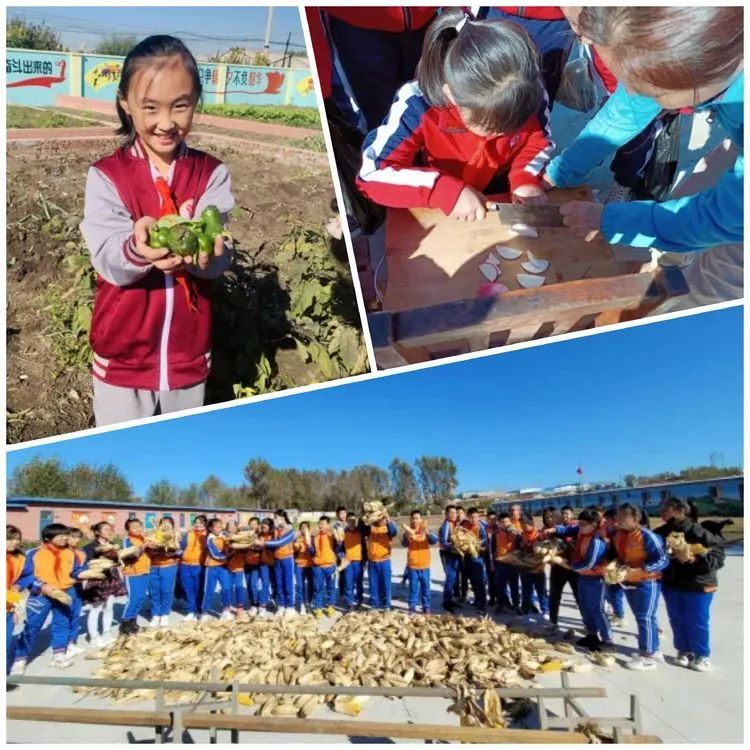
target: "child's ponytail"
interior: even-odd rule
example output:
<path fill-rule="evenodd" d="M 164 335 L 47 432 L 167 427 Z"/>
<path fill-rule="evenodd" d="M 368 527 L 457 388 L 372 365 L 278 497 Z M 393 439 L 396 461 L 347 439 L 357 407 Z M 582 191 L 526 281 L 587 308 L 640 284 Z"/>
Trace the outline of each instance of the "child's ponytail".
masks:
<path fill-rule="evenodd" d="M 539 53 L 523 27 L 510 21 L 473 21 L 462 11 L 452 10 L 439 15 L 428 28 L 423 45 L 422 57 L 417 70 L 418 84 L 426 100 L 433 106 L 448 106 L 452 103 L 442 88 L 447 84 L 457 106 L 469 114 L 471 125 L 497 134 L 517 132 L 541 108 L 543 97 Z"/>
<path fill-rule="evenodd" d="M 192 79 L 196 102 L 200 101 L 202 94 L 202 86 L 197 63 L 193 55 L 179 39 L 166 35 L 155 35 L 146 38 L 140 42 L 128 53 L 123 64 L 121 76 L 116 97 L 116 110 L 121 126 L 116 130 L 116 134 L 123 137 L 125 146 L 132 145 L 136 138 L 136 134 L 131 117 L 127 114 L 122 106 L 121 101 L 127 99 L 129 88 L 135 74 L 150 64 L 160 64 L 169 58 L 178 57 Z"/>

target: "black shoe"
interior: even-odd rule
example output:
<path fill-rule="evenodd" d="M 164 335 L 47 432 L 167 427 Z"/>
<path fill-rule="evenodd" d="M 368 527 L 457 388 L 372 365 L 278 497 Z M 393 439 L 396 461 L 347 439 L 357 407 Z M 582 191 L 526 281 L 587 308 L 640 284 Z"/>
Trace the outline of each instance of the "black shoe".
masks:
<path fill-rule="evenodd" d="M 119 633 L 126 636 L 134 634 L 136 632 L 135 627 L 136 625 L 134 621 L 122 621 L 119 627 Z"/>
<path fill-rule="evenodd" d="M 597 651 L 601 650 L 601 642 L 598 637 L 598 636 L 590 634 L 576 641 L 576 645 L 582 648 L 585 648 L 591 651 Z"/>
<path fill-rule="evenodd" d="M 6 692 L 12 692 L 18 689 L 20 685 L 13 683 L 6 683 Z"/>
<path fill-rule="evenodd" d="M 455 612 L 455 606 L 453 603 L 449 602 L 444 602 L 442 605 L 443 610 L 444 610 L 452 614 Z"/>
<path fill-rule="evenodd" d="M 487 609 L 483 607 L 478 607 L 477 610 L 478 615 L 483 617 L 487 615 Z"/>
<path fill-rule="evenodd" d="M 523 608 L 519 605 L 518 605 L 514 607 L 515 611 L 515 614 L 520 616 L 524 614 Z"/>

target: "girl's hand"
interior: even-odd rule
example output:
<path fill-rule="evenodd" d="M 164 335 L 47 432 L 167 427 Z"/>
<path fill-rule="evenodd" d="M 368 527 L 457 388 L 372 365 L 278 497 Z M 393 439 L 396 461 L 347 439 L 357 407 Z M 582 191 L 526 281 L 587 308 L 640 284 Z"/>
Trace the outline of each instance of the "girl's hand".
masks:
<path fill-rule="evenodd" d="M 594 240 L 600 232 L 604 204 L 592 202 L 575 201 L 561 205 L 560 212 L 563 216 L 564 225 L 570 227 L 575 235 L 582 238 L 587 242 Z"/>
<path fill-rule="evenodd" d="M 181 256 L 171 255 L 167 248 L 152 248 L 148 245 L 149 231 L 158 221 L 152 217 L 146 216 L 138 220 L 135 224 L 133 232 L 136 253 L 145 259 L 151 262 L 153 266 L 164 272 L 170 272 L 175 270 L 183 264 Z"/>
<path fill-rule="evenodd" d="M 463 221 L 470 221 L 481 220 L 485 218 L 487 211 L 486 205 L 487 201 L 486 197 L 481 193 L 469 186 L 465 186 L 461 192 L 457 201 L 448 217 Z"/>
<path fill-rule="evenodd" d="M 210 264 L 213 257 L 219 258 L 225 253 L 225 239 L 220 235 L 216 235 L 214 242 L 214 250 L 213 255 L 210 256 L 202 252 L 199 253 L 197 257 L 197 265 L 200 270 L 206 270 Z M 192 265 L 194 262 L 194 256 L 186 256 L 183 260 L 186 265 Z"/>
<path fill-rule="evenodd" d="M 518 203 L 526 205 L 542 205 L 548 203 L 548 199 L 544 190 L 540 187 L 529 185 L 521 185 L 512 194 L 511 198 L 513 203 Z"/>
<path fill-rule="evenodd" d="M 546 172 L 541 176 L 541 186 L 545 191 L 549 191 L 557 187 L 556 185 Z"/>

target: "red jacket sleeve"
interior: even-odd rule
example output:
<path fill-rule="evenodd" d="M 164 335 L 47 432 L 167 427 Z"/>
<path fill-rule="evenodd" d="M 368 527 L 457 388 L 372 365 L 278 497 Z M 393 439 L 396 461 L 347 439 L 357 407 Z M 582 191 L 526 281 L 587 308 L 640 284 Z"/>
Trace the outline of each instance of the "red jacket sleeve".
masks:
<path fill-rule="evenodd" d="M 511 193 L 521 186 L 527 185 L 540 186 L 540 180 L 541 174 L 549 160 L 553 146 L 546 136 L 536 116 L 528 121 L 524 129 L 525 137 L 523 144 L 513 157 L 509 171 L 509 180 Z"/>
<path fill-rule="evenodd" d="M 466 183 L 460 179 L 430 167 L 414 166 L 424 144 L 421 129 L 422 120 L 429 108 L 414 82 L 409 82 L 400 89 L 388 115 L 382 124 L 367 136 L 363 145 L 363 164 L 357 179 L 358 188 L 369 198 L 382 206 L 410 208 L 419 207 L 438 208 L 449 215 Z"/>

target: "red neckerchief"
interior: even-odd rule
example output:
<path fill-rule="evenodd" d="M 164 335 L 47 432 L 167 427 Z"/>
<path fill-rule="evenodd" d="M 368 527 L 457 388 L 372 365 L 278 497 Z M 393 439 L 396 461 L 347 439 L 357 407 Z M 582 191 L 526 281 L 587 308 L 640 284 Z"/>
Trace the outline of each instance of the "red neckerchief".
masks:
<path fill-rule="evenodd" d="M 154 183 L 161 200 L 160 218 L 169 215 L 178 215 L 179 211 L 171 189 L 168 183 L 163 177 L 159 176 Z M 187 304 L 191 311 L 197 311 L 197 299 L 195 290 L 191 282 L 189 274 L 183 270 L 178 270 L 173 272 L 175 281 L 183 288 Z"/>
<path fill-rule="evenodd" d="M 52 554 L 54 559 L 53 570 L 57 581 L 61 581 L 62 569 L 62 559 L 61 559 L 63 548 L 58 548 L 49 543 L 44 545 Z"/>

